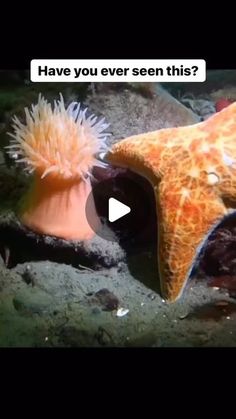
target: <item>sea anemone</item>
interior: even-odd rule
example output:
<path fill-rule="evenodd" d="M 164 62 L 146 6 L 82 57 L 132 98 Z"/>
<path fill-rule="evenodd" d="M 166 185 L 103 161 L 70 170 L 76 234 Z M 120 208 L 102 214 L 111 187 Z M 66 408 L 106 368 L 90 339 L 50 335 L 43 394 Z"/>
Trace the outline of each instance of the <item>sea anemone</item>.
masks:
<path fill-rule="evenodd" d="M 39 233 L 56 236 L 69 240 L 84 240 L 89 239 L 95 234 L 88 223 L 85 210 L 87 199 L 92 189 L 91 184 L 92 170 L 93 166 L 104 166 L 97 156 L 101 153 L 107 151 L 106 140 L 107 134 L 103 132 L 108 126 L 103 119 L 98 121 L 95 115 L 86 116 L 87 109 L 82 110 L 79 103 L 73 102 L 66 108 L 61 93 L 60 100 L 54 102 L 54 108 L 40 94 L 37 104 L 30 109 L 25 108 L 26 124 L 21 123 L 17 117 L 13 117 L 13 125 L 14 133 L 8 133 L 13 139 L 7 147 L 9 155 L 18 163 L 24 166 L 24 170 L 33 175 L 32 184 L 27 194 L 23 197 L 18 216 L 24 225 Z M 99 226 L 100 222 L 96 212 L 94 201 L 90 199 L 89 210 L 91 220 L 93 216 L 93 225 Z"/>

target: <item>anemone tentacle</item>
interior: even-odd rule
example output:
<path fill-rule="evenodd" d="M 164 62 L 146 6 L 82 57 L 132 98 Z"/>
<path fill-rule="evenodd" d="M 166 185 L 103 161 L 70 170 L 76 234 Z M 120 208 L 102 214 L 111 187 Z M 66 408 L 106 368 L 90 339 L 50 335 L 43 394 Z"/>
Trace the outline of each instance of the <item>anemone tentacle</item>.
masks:
<path fill-rule="evenodd" d="M 54 108 L 40 93 L 37 105 L 32 105 L 31 109 L 25 108 L 25 114 L 26 122 L 24 125 L 15 115 L 13 119 L 13 133 L 8 133 L 13 139 L 10 140 L 10 145 L 6 147 L 10 156 L 15 159 L 16 163 L 23 164 L 28 172 L 37 171 L 42 178 L 52 174 L 64 179 L 73 178 L 78 178 L 85 179 L 91 175 L 91 170 L 93 166 L 105 166 L 96 156 L 102 152 L 106 152 L 108 148 L 106 142 L 107 136 L 110 134 L 104 132 L 110 125 L 106 123 L 104 118 L 98 121 L 95 115 L 86 116 L 87 109 L 81 109 L 81 103 L 73 102 L 66 108 L 62 94 L 60 94 L 60 99 L 54 102 Z"/>

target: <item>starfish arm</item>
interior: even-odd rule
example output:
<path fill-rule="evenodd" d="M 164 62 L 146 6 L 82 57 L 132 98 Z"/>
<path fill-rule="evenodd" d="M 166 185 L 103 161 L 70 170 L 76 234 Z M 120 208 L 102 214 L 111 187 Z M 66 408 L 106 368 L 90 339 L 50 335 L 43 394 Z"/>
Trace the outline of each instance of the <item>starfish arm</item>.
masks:
<path fill-rule="evenodd" d="M 180 297 L 187 281 L 189 277 L 195 261 L 208 235 L 221 220 L 227 212 L 223 204 L 218 197 L 213 195 L 209 197 L 208 191 L 190 190 L 184 188 L 180 189 L 178 184 L 175 188 L 167 189 L 167 184 L 162 181 L 158 187 L 154 188 L 157 206 L 158 222 L 158 263 L 161 289 L 163 297 L 169 301 L 174 301 Z"/>
<path fill-rule="evenodd" d="M 236 102 L 210 118 L 200 123 L 188 126 L 164 129 L 127 138 L 114 145 L 108 155 L 108 161 L 116 165 L 128 168 L 147 178 L 154 188 L 157 210 L 159 246 L 158 253 L 160 277 L 163 296 L 170 301 L 176 300 L 181 294 L 189 276 L 195 260 L 208 234 L 236 204 Z"/>
<path fill-rule="evenodd" d="M 114 165 L 118 165 L 123 167 L 127 167 L 137 173 L 145 177 L 150 181 L 154 181 L 155 177 L 162 178 L 163 172 L 169 152 L 166 152 L 166 147 L 171 133 L 173 136 L 178 128 L 171 128 L 133 136 L 125 139 L 115 144 L 106 156 L 106 160 Z"/>

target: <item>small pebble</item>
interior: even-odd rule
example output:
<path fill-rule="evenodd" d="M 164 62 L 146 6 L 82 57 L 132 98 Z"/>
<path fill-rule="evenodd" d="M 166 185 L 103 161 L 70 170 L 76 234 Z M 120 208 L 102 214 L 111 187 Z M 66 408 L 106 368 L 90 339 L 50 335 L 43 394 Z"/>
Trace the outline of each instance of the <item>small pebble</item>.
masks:
<path fill-rule="evenodd" d="M 180 321 L 181 320 L 185 319 L 185 317 L 186 319 L 189 313 L 186 313 L 179 316 Z"/>
<path fill-rule="evenodd" d="M 107 289 L 103 288 L 105 289 L 100 289 L 99 291 L 95 293 L 95 296 L 99 302 L 102 306 L 104 311 L 112 311 L 118 308 L 119 302 L 118 298 L 111 292 Z"/>
<path fill-rule="evenodd" d="M 122 317 L 126 315 L 127 313 L 128 315 L 129 309 L 124 308 L 120 307 L 117 311 L 117 314 L 116 312 L 117 317 Z"/>

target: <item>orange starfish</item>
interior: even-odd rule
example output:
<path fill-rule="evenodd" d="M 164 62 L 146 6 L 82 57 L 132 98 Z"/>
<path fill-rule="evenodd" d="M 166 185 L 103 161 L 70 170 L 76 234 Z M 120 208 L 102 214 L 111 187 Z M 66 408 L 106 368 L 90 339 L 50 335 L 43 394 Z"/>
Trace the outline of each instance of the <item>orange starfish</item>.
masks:
<path fill-rule="evenodd" d="M 174 301 L 181 296 L 195 261 L 206 239 L 215 226 L 220 223 L 223 217 L 231 212 L 236 199 L 236 101 L 233 104 L 203 122 L 189 126 L 163 129 L 130 137 L 115 144 L 107 155 L 108 161 L 123 167 L 128 167 L 132 170 L 146 177 L 151 183 L 154 189 L 158 219 L 158 262 L 162 294 L 168 301 Z"/>

